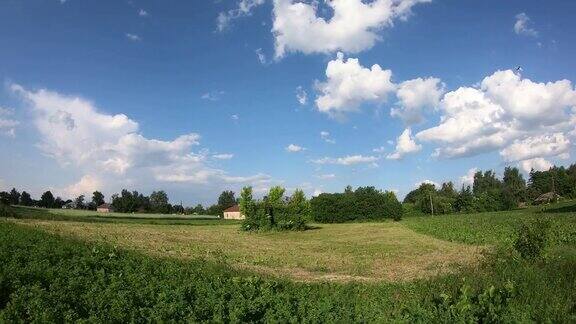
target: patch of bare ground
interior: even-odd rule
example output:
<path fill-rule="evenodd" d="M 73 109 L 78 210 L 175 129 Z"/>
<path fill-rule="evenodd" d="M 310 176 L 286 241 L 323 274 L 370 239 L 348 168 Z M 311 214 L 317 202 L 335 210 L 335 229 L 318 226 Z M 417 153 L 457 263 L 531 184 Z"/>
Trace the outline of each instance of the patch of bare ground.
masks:
<path fill-rule="evenodd" d="M 400 223 L 363 223 L 319 225 L 318 229 L 302 232 L 285 232 L 251 233 L 241 232 L 238 225 L 198 226 L 90 223 L 32 220 L 16 220 L 19 224 L 36 227 L 51 233 L 79 238 L 91 242 L 104 242 L 156 256 L 183 258 L 198 258 L 218 262 L 224 262 L 237 269 L 252 271 L 266 275 L 284 277 L 294 280 L 310 282 L 323 281 L 345 282 L 354 281 L 366 282 L 383 281 L 399 282 L 431 277 L 457 271 L 463 267 L 475 267 L 481 260 L 482 252 L 488 248 L 443 241 L 411 230 Z"/>

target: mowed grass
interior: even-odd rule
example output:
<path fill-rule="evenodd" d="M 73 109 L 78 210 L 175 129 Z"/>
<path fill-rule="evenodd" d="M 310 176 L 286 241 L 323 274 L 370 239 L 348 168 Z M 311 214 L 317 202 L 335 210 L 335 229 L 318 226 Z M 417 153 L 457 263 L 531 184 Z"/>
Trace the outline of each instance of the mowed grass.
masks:
<path fill-rule="evenodd" d="M 314 225 L 314 229 L 302 232 L 283 232 L 249 233 L 240 231 L 238 222 L 231 223 L 220 220 L 181 220 L 186 223 L 151 223 L 145 219 L 126 221 L 103 222 L 100 218 L 95 222 L 86 217 L 65 218 L 58 222 L 32 215 L 16 222 L 38 228 L 48 232 L 98 243 L 103 242 L 155 256 L 185 259 L 199 259 L 224 263 L 238 270 L 248 270 L 267 275 L 285 277 L 300 281 L 408 281 L 457 272 L 465 268 L 474 268 L 480 263 L 485 252 L 498 245 L 511 246 L 515 236 L 515 230 L 522 222 L 535 218 L 548 218 L 551 222 L 553 243 L 576 244 L 576 205 L 573 201 L 546 207 L 544 212 L 541 207 L 505 212 L 432 216 L 407 218 L 400 222 L 355 223 Z"/>
<path fill-rule="evenodd" d="M 135 213 L 131 214 L 125 213 L 97 213 L 96 211 L 80 210 L 58 209 L 51 209 L 17 206 L 15 208 L 19 218 L 26 219 L 39 219 L 55 221 L 101 222 L 102 223 L 132 223 L 156 225 L 156 224 L 165 225 L 210 225 L 237 224 L 239 221 L 229 220 L 224 220 L 217 216 L 207 215 L 182 215 L 160 214 L 153 214 Z"/>
<path fill-rule="evenodd" d="M 89 217 L 93 216 L 104 217 L 129 218 L 133 218 L 152 219 L 156 218 L 160 219 L 164 218 L 181 219 L 216 219 L 220 218 L 219 216 L 209 215 L 191 215 L 169 214 L 141 213 L 119 213 L 115 212 L 105 213 L 100 213 L 96 211 L 90 210 L 64 209 L 48 209 L 29 207 L 25 207 L 21 206 L 18 208 L 22 208 L 45 211 L 55 215 L 59 215 L 77 217 Z"/>
<path fill-rule="evenodd" d="M 485 248 L 444 241 L 412 231 L 400 223 L 389 222 L 381 223 L 333 224 L 319 226 L 312 230 L 301 232 L 250 233 L 239 231 L 239 225 L 203 226 L 193 226 L 133 224 L 119 224 L 76 222 L 56 222 L 41 220 L 18 220 L 19 223 L 39 228 L 51 233 L 81 238 L 93 242 L 104 242 L 154 255 L 190 259 L 202 259 L 225 263 L 237 269 L 254 271 L 266 275 L 280 276 L 302 281 L 403 281 L 423 278 L 456 271 L 460 268 L 476 264 Z"/>

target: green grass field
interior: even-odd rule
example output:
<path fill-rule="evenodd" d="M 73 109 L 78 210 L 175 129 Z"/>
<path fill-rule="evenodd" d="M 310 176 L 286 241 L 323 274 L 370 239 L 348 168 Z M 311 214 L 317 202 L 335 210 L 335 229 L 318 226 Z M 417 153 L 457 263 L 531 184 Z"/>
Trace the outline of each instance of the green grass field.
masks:
<path fill-rule="evenodd" d="M 57 211 L 17 209 L 19 218 L 0 221 L 0 254 L 5 262 L 0 267 L 0 322 L 26 314 L 30 319 L 63 320 L 62 314 L 69 314 L 71 320 L 90 318 L 94 321 L 140 321 L 145 318 L 158 320 L 227 321 L 398 322 L 465 322 L 476 321 L 499 322 L 575 322 L 576 316 L 576 202 L 566 202 L 551 206 L 506 212 L 407 218 L 400 222 L 329 224 L 314 224 L 314 229 L 302 232 L 245 233 L 239 230 L 239 224 L 221 220 L 205 219 L 170 220 L 138 218 L 109 220 L 89 215 L 64 214 Z M 539 218 L 550 220 L 549 243 L 542 259 L 535 262 L 524 261 L 512 247 L 519 225 Z M 57 290 L 67 291 L 67 296 L 61 296 Z"/>

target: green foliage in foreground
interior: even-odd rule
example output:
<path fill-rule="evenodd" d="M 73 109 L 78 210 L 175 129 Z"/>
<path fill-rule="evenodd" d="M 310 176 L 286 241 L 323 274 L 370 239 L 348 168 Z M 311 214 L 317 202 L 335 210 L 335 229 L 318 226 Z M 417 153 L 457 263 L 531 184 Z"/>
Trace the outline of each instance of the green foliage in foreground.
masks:
<path fill-rule="evenodd" d="M 296 283 L 278 279 L 260 278 L 232 270 L 223 264 L 212 264 L 201 260 L 187 261 L 154 258 L 104 245 L 94 245 L 52 235 L 36 230 L 0 221 L 0 322 L 58 322 L 86 320 L 90 322 L 159 322 L 172 321 L 213 322 L 368 322 L 397 321 L 420 322 L 572 322 L 576 320 L 576 271 L 576 248 L 565 245 L 539 262 L 526 262 L 511 250 L 503 249 L 489 257 L 481 268 L 435 279 L 401 284 L 380 283 L 366 284 L 344 284 L 328 283 L 316 284 Z"/>

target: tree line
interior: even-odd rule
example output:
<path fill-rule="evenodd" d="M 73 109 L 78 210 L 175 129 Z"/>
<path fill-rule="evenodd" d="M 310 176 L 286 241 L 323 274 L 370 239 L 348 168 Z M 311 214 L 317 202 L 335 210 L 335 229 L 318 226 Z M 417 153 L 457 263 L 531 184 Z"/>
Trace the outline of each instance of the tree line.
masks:
<path fill-rule="evenodd" d="M 363 187 L 358 187 L 355 191 L 351 186 L 347 186 L 343 193 L 323 193 L 311 199 L 311 208 L 314 221 L 324 223 L 338 223 L 352 221 L 377 220 L 388 219 L 400 220 L 404 211 L 394 192 L 377 190 L 376 188 L 371 186 Z"/>
<path fill-rule="evenodd" d="M 403 202 L 407 206 L 427 214 L 444 214 L 458 212 L 466 213 L 508 210 L 535 203 L 536 199 L 547 193 L 551 199 L 564 198 L 572 199 L 576 197 L 576 164 L 572 164 L 568 168 L 554 166 L 546 171 L 538 171 L 532 170 L 527 181 L 516 167 L 505 167 L 502 179 L 499 179 L 494 171 L 476 171 L 472 185 L 463 185 L 459 191 L 455 190 L 453 182 L 444 182 L 438 189 L 434 184 L 424 183 L 414 190 L 407 194 Z"/>
<path fill-rule="evenodd" d="M 147 213 L 201 215 L 209 215 L 222 216 L 224 210 L 239 203 L 233 191 L 223 191 L 218 198 L 218 202 L 206 208 L 201 203 L 193 207 L 185 207 L 180 204 L 170 204 L 168 194 L 162 190 L 153 192 L 148 196 L 136 191 L 131 191 L 124 189 L 118 194 L 113 194 L 110 198 L 110 205 L 113 211 L 123 213 Z M 84 195 L 80 195 L 74 199 L 64 199 L 60 197 L 55 197 L 51 191 L 44 192 L 38 200 L 32 198 L 32 196 L 26 191 L 20 192 L 15 188 L 8 192 L 4 191 L 0 192 L 0 203 L 7 205 L 15 205 L 58 209 L 65 208 L 84 210 L 95 210 L 100 206 L 105 203 L 105 195 L 99 191 L 94 191 L 90 200 Z"/>

